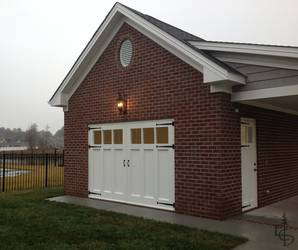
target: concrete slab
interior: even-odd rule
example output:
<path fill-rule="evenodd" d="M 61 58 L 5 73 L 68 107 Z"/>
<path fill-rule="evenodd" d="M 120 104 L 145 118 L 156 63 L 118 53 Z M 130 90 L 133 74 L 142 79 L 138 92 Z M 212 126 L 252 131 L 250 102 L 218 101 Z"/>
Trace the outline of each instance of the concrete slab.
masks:
<path fill-rule="evenodd" d="M 224 221 L 220 221 L 202 218 L 161 210 L 112 202 L 106 202 L 106 201 L 68 196 L 61 196 L 48 199 L 48 200 L 90 207 L 103 210 L 131 215 L 159 221 L 178 224 L 216 232 L 243 236 L 249 239 L 248 242 L 236 248 L 238 250 L 279 250 L 286 249 L 291 250 L 293 249 L 298 250 L 298 230 L 290 230 L 290 233 L 296 237 L 296 241 L 291 246 L 283 247 L 282 243 L 274 234 L 274 225 L 269 223 L 265 224 L 260 222 L 253 222 L 245 220 L 245 217 L 236 217 Z M 276 216 L 275 220 L 279 222 L 278 217 L 281 212 L 272 208 L 267 208 L 268 210 L 261 209 L 261 211 L 252 211 L 248 216 L 267 215 L 267 211 L 271 211 L 272 216 Z M 298 198 L 286 202 L 285 204 L 295 205 L 298 199 Z M 288 210 L 294 212 L 290 216 L 291 220 L 297 217 L 296 216 L 293 209 Z M 276 205 L 281 207 L 283 210 L 283 205 Z"/>
<path fill-rule="evenodd" d="M 100 208 L 99 205 L 98 200 L 96 200 L 84 198 L 69 196 L 61 196 L 57 197 L 47 199 L 50 201 L 54 201 L 64 203 L 72 204 L 90 207 L 92 208 L 105 210 L 109 210 L 118 206 L 120 206 L 120 204 L 110 202 L 100 201 Z"/>
<path fill-rule="evenodd" d="M 254 210 L 244 214 L 242 217 L 245 218 L 255 219 L 256 220 L 262 222 L 262 221 L 275 223 L 279 223 L 284 213 L 285 213 L 288 220 L 290 226 L 294 228 L 298 229 L 298 196 L 295 196 L 290 198 L 273 204 L 265 207 Z"/>

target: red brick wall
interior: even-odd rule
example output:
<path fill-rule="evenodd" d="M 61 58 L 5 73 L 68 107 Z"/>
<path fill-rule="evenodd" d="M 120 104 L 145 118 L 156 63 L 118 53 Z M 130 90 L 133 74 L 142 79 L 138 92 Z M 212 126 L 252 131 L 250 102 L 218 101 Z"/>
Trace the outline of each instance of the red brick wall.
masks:
<path fill-rule="evenodd" d="M 298 117 L 293 115 L 247 106 L 240 106 L 240 113 L 244 116 L 254 118 L 256 119 L 257 135 L 258 186 L 258 197 L 259 207 L 267 205 L 272 203 L 298 194 Z"/>
<path fill-rule="evenodd" d="M 175 159 L 175 172 L 176 184 L 175 188 L 176 212 L 221 219 L 228 215 L 239 213 L 241 209 L 241 196 L 239 120 L 239 115 L 235 112 L 227 94 L 210 94 L 209 86 L 203 83 L 203 75 L 137 31 L 125 24 L 118 33 L 70 100 L 69 105 L 69 111 L 65 112 L 65 193 L 69 195 L 87 196 L 88 192 L 87 124 L 171 118 L 175 119 L 175 142 L 176 146 Z M 124 37 L 129 37 L 133 43 L 134 52 L 132 63 L 125 69 L 120 66 L 118 55 L 120 44 Z M 125 93 L 128 97 L 128 113 L 124 116 L 119 114 L 115 106 L 118 91 Z"/>

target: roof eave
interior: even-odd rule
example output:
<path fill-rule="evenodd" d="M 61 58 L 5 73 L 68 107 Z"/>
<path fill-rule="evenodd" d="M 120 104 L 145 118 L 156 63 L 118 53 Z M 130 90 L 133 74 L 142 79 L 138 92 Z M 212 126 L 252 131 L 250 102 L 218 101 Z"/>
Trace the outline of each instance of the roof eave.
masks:
<path fill-rule="evenodd" d="M 240 53 L 253 54 L 273 56 L 282 57 L 294 58 L 298 58 L 298 47 L 290 46 L 267 45 L 261 44 L 253 44 L 221 42 L 203 41 L 189 41 L 190 44 L 201 50 L 213 51 L 228 52 Z"/>

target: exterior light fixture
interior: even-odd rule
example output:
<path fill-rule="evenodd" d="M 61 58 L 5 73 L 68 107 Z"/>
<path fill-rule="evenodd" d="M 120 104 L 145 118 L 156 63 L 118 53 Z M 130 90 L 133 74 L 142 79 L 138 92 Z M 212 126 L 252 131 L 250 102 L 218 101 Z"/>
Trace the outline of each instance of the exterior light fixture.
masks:
<path fill-rule="evenodd" d="M 127 112 L 127 102 L 123 95 L 122 96 L 119 92 L 118 94 L 118 98 L 116 104 L 117 102 L 117 108 L 120 114 L 126 114 Z"/>

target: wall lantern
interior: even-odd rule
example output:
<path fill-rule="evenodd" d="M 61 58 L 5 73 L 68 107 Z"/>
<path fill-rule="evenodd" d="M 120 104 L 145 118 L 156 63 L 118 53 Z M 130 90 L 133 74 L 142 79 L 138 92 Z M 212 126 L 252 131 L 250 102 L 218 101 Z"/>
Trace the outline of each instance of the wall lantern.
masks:
<path fill-rule="evenodd" d="M 122 95 L 119 93 L 118 92 L 118 97 L 116 102 L 117 104 L 117 108 L 120 114 L 126 114 L 127 112 L 127 101 L 124 97 L 124 95 Z"/>

